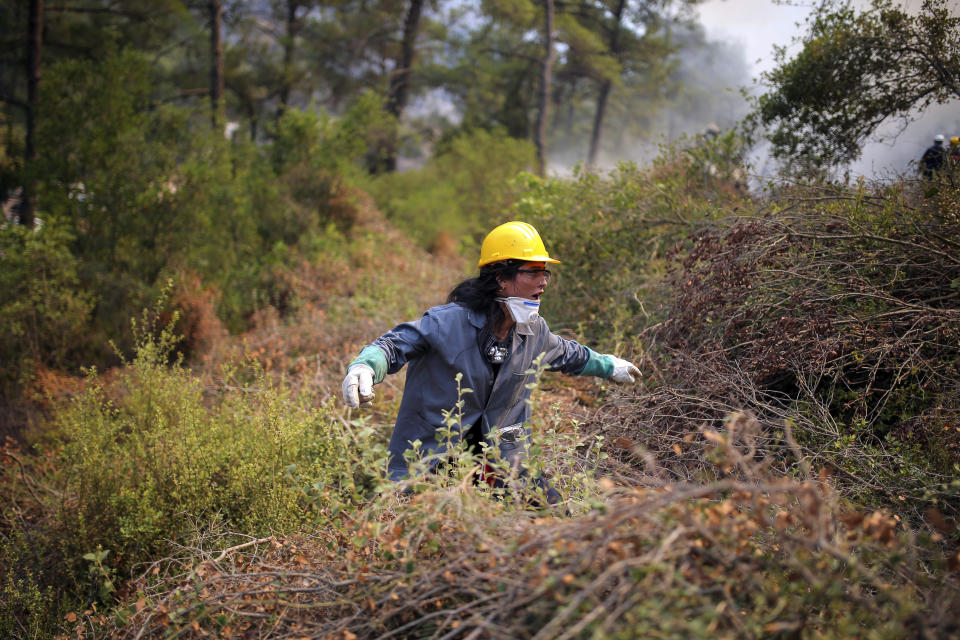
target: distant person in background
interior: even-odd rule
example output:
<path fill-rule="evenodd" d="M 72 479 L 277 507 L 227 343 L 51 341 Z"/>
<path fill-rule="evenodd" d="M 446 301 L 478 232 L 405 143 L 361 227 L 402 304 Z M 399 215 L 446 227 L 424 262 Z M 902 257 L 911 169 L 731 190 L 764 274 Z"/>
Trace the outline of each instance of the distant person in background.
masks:
<path fill-rule="evenodd" d="M 349 364 L 342 386 L 343 403 L 354 408 L 371 404 L 374 385 L 408 365 L 405 388 L 389 447 L 388 474 L 396 482 L 408 476 L 408 456 L 420 457 L 433 471 L 443 464 L 448 444 L 439 432 L 446 423 L 445 414 L 456 408 L 460 418 L 450 437 L 450 445 L 462 440 L 472 452 L 482 455 L 484 442 L 523 477 L 525 473 L 520 466 L 529 446 L 530 397 L 536 376 L 529 373 L 539 356 L 546 368 L 568 374 L 606 378 L 621 384 L 633 383 L 641 374 L 635 365 L 614 355 L 598 353 L 578 343 L 553 334 L 537 310 L 552 275 L 547 266 L 560 261 L 550 257 L 535 227 L 515 220 L 494 228 L 480 246 L 479 274 L 460 283 L 449 294 L 447 304 L 428 309 L 419 320 L 400 324 L 371 343 Z M 561 497 L 541 478 L 534 478 L 552 504 Z M 482 479 L 497 488 L 496 474 Z M 473 391 L 461 396 L 457 391 L 461 385 Z"/>
<path fill-rule="evenodd" d="M 950 137 L 949 156 L 950 167 L 954 169 L 960 166 L 960 137 L 956 136 Z"/>
<path fill-rule="evenodd" d="M 929 179 L 933 177 L 934 173 L 940 171 L 943 167 L 945 158 L 944 137 L 942 134 L 937 134 L 934 139 L 934 144 L 926 150 L 921 158 L 920 167 L 923 176 Z"/>

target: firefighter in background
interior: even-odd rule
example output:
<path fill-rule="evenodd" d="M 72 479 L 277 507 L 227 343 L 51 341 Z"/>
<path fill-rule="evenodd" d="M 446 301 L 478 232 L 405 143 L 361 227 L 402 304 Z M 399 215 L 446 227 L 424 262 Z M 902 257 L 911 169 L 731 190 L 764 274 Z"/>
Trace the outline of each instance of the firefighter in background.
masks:
<path fill-rule="evenodd" d="M 410 477 L 407 458 L 415 454 L 432 471 L 444 462 L 448 446 L 464 441 L 473 453 L 480 453 L 484 442 L 526 482 L 520 463 L 526 456 L 530 435 L 530 397 L 536 374 L 530 373 L 538 356 L 546 369 L 610 379 L 618 383 L 633 383 L 641 374 L 634 364 L 613 355 L 606 355 L 552 333 L 537 310 L 552 275 L 547 266 L 560 262 L 549 255 L 537 230 L 525 222 L 509 222 L 492 229 L 481 245 L 478 276 L 460 282 L 449 294 L 446 304 L 428 309 L 419 320 L 400 324 L 365 347 L 349 365 L 342 386 L 342 400 L 350 407 L 367 406 L 373 398 L 372 386 L 409 364 L 402 400 L 389 445 L 388 475 L 395 482 Z M 455 408 L 462 401 L 460 424 L 454 425 L 449 442 L 437 433 L 445 424 L 444 414 Z M 560 495 L 541 478 L 532 480 L 545 490 L 548 502 L 556 503 Z M 459 396 L 457 374 L 462 375 L 459 386 L 473 391 Z"/>
<path fill-rule="evenodd" d="M 952 169 L 956 169 L 960 164 L 960 137 L 956 136 L 952 136 L 949 141 L 948 160 Z"/>
<path fill-rule="evenodd" d="M 945 137 L 941 134 L 937 134 L 934 139 L 934 144 L 925 151 L 921 158 L 920 167 L 922 175 L 928 179 L 932 178 L 934 174 L 942 169 L 946 158 L 946 150 L 943 145 Z"/>

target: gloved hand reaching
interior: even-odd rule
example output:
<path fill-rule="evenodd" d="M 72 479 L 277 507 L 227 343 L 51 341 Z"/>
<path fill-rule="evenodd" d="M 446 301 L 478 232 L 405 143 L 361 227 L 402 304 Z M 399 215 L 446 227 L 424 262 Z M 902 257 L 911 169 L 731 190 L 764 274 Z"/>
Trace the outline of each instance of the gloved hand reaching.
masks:
<path fill-rule="evenodd" d="M 636 382 L 634 376 L 638 378 L 642 376 L 640 370 L 633 364 L 628 361 L 624 360 L 612 355 L 608 355 L 613 360 L 614 368 L 613 372 L 610 376 L 610 379 L 621 384 L 632 383 Z"/>
<path fill-rule="evenodd" d="M 370 366 L 362 363 L 356 363 L 349 367 L 341 387 L 343 401 L 347 406 L 354 408 L 371 406 L 374 395 L 372 390 L 374 371 Z"/>

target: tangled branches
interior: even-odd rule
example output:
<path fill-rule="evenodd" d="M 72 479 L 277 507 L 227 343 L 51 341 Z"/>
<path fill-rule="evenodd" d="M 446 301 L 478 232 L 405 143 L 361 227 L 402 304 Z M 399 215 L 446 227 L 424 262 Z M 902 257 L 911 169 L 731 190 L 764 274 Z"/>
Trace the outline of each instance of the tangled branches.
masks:
<path fill-rule="evenodd" d="M 868 628 L 879 638 L 945 637 L 959 632 L 953 613 L 960 605 L 955 576 L 960 567 L 955 538 L 960 489 L 950 484 L 958 441 L 953 433 L 960 411 L 957 375 L 960 273 L 955 248 L 960 217 L 950 198 L 912 203 L 904 192 L 877 198 L 865 192 L 792 193 L 763 216 L 736 220 L 703 232 L 672 274 L 665 321 L 645 332 L 650 389 L 642 395 L 616 394 L 582 428 L 605 436 L 615 454 L 605 461 L 607 477 L 568 502 L 569 517 L 496 501 L 470 483 L 429 478 L 412 498 L 382 494 L 356 513 L 341 513 L 315 529 L 295 536 L 259 539 L 211 553 L 209 539 L 131 583 L 127 618 L 99 631 L 126 640 L 167 637 L 424 638 L 734 637 L 807 636 L 851 637 Z"/>
<path fill-rule="evenodd" d="M 950 610 L 959 602 L 956 588 L 926 580 L 920 560 L 904 552 L 907 531 L 887 512 L 860 513 L 841 510 L 828 482 L 817 478 L 794 480 L 770 473 L 752 440 L 761 428 L 749 415 L 731 415 L 724 433 L 708 431 L 708 447 L 720 465 L 738 465 L 741 477 L 699 485 L 683 483 L 657 489 L 615 487 L 610 483 L 603 503 L 577 517 L 565 519 L 514 511 L 479 495 L 468 485 L 428 491 L 402 503 L 383 496 L 346 530 L 325 529 L 312 536 L 265 541 L 248 555 L 195 552 L 191 572 L 139 585 L 141 594 L 151 594 L 134 609 L 129 623 L 112 633 L 127 640 L 174 635 L 189 637 L 364 638 L 530 638 L 542 640 L 616 634 L 730 637 L 759 637 L 786 631 L 845 636 L 868 624 L 884 637 L 931 637 L 957 631 Z M 916 597 L 915 587 L 931 598 L 926 604 Z"/>
<path fill-rule="evenodd" d="M 960 458 L 960 303 L 960 213 L 954 191 L 941 191 L 936 200 L 914 198 L 901 185 L 877 196 L 861 191 L 791 191 L 762 217 L 740 218 L 703 232 L 671 276 L 667 320 L 649 330 L 649 369 L 658 372 L 660 383 L 645 396 L 617 398 L 595 427 L 619 439 L 620 450 L 652 452 L 669 478 L 702 478 L 702 465 L 688 455 L 689 444 L 732 410 L 749 408 L 763 424 L 767 445 L 777 441 L 786 421 L 794 422 L 798 441 L 812 461 L 844 476 L 847 494 L 884 504 L 909 501 L 918 513 L 930 505 L 960 513 L 960 488 L 954 481 Z"/>

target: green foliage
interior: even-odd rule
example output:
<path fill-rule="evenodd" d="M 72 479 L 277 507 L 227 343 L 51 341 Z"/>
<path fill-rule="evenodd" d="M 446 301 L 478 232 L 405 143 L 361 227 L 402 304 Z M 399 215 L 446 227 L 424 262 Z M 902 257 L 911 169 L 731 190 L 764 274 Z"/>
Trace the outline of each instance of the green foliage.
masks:
<path fill-rule="evenodd" d="M 543 313 L 553 328 L 574 328 L 580 334 L 609 346 L 630 341 L 643 327 L 663 319 L 658 315 L 659 293 L 656 289 L 668 265 L 667 255 L 678 243 L 685 244 L 694 231 L 723 206 L 737 206 L 743 199 L 735 190 L 716 190 L 723 178 L 705 177 L 706 166 L 695 161 L 696 156 L 668 148 L 652 169 L 642 169 L 626 162 L 605 176 L 578 169 L 571 179 L 542 179 L 524 175 L 525 192 L 513 209 L 515 218 L 532 223 L 539 231 L 552 255 L 562 262 L 543 302 Z M 718 159 L 716 152 L 708 159 Z"/>
<path fill-rule="evenodd" d="M 324 112 L 311 109 L 285 111 L 283 116 L 278 120 L 272 132 L 271 156 L 277 174 L 294 165 L 307 165 L 312 170 L 326 173 L 330 179 L 356 176 L 361 167 L 360 163 L 369 149 L 377 140 L 377 136 L 394 125 L 390 116 L 383 111 L 382 101 L 374 92 L 365 92 L 352 102 L 341 117 L 334 118 Z"/>
<path fill-rule="evenodd" d="M 25 640 L 40 640 L 53 637 L 65 612 L 79 606 L 80 598 L 67 596 L 62 576 L 50 563 L 50 555 L 56 556 L 56 550 L 49 539 L 34 535 L 25 528 L 9 531 L 0 538 L 0 596 L 0 635 L 6 638 L 21 638 Z M 12 515 L 8 512 L 3 514 L 4 520 Z"/>
<path fill-rule="evenodd" d="M 32 368 L 39 365 L 54 367 L 69 366 L 78 344 L 82 343 L 83 334 L 92 306 L 91 296 L 80 287 L 76 261 L 69 251 L 71 236 L 58 221 L 52 221 L 35 230 L 8 224 L 0 226 L 0 351 L 6 364 L 0 373 L 0 386 L 6 388 L 32 373 Z"/>
<path fill-rule="evenodd" d="M 82 559 L 88 562 L 88 573 L 90 578 L 96 589 L 97 598 L 102 602 L 109 602 L 117 589 L 114 583 L 116 570 L 105 565 L 104 561 L 109 555 L 109 549 L 103 549 L 99 544 L 95 551 L 83 554 Z"/>
<path fill-rule="evenodd" d="M 779 51 L 777 68 L 763 75 L 771 90 L 759 98 L 756 112 L 764 124 L 774 128 L 769 136 L 776 156 L 803 164 L 832 165 L 856 158 L 865 140 L 885 119 L 918 113 L 931 104 L 944 103 L 960 97 L 957 79 L 960 75 L 960 19 L 952 14 L 945 0 L 926 0 L 917 14 L 912 15 L 888 0 L 874 0 L 867 11 L 857 12 L 849 2 L 828 2 L 820 5 L 809 20 L 808 33 L 802 38 L 802 47 L 796 57 L 787 60 L 785 47 Z"/>
<path fill-rule="evenodd" d="M 29 167 L 38 180 L 38 216 L 64 224 L 71 233 L 70 251 L 76 261 L 80 284 L 96 296 L 94 326 L 87 339 L 96 346 L 106 344 L 108 337 L 126 339 L 115 332 L 136 307 L 146 303 L 164 271 L 191 268 L 215 278 L 233 265 L 240 247 L 250 243 L 249 226 L 239 220 L 253 212 L 236 208 L 238 194 L 230 189 L 230 163 L 224 153 L 225 142 L 191 119 L 190 111 L 154 103 L 154 83 L 148 60 L 128 50 L 109 57 L 97 65 L 74 59 L 51 65 L 45 72 L 43 108 L 37 134 L 40 159 Z"/>
<path fill-rule="evenodd" d="M 443 243 L 437 237 L 442 233 L 464 246 L 474 250 L 483 235 L 506 218 L 508 209 L 518 195 L 518 187 L 511 182 L 519 172 L 530 169 L 533 162 L 533 147 L 527 142 L 510 138 L 502 131 L 475 130 L 459 135 L 445 142 L 423 168 L 377 177 L 370 188 L 380 208 L 391 221 L 402 229 L 424 248 L 430 248 Z"/>
<path fill-rule="evenodd" d="M 37 135 L 42 158 L 32 168 L 41 184 L 37 207 L 43 214 L 69 221 L 74 234 L 75 252 L 82 260 L 84 269 L 114 280 L 107 286 L 115 286 L 126 277 L 128 283 L 144 282 L 149 286 L 169 260 L 182 260 L 201 242 L 212 238 L 212 221 L 207 210 L 191 211 L 188 225 L 177 194 L 186 179 L 178 167 L 183 157 L 203 151 L 196 131 L 191 131 L 187 112 L 166 106 L 154 106 L 151 70 L 145 58 L 128 51 L 108 58 L 99 66 L 76 60 L 60 62 L 46 70 L 40 124 Z"/>
<path fill-rule="evenodd" d="M 166 365 L 167 354 L 176 339 L 168 327 L 154 340 L 144 333 L 151 324 L 135 322 L 139 345 L 135 359 L 120 374 L 116 384 L 106 387 L 92 373 L 87 390 L 58 412 L 53 437 L 57 456 L 56 482 L 65 497 L 58 514 L 67 540 L 78 547 L 77 557 L 98 545 L 103 550 L 94 558 L 84 556 L 101 593 L 111 581 L 105 553 L 111 551 L 112 567 L 124 572 L 135 562 L 157 557 L 173 543 L 183 544 L 203 528 L 223 525 L 233 531 L 257 534 L 288 530 L 321 517 L 322 509 L 349 498 L 355 472 L 349 443 L 325 408 L 312 409 L 307 398 L 293 396 L 283 385 L 271 385 L 262 377 L 244 391 L 221 391 L 212 405 L 205 399 L 205 389 L 181 364 Z M 307 486 L 328 496 L 323 504 L 308 498 Z M 237 383 L 234 374 L 226 373 L 223 385 L 228 389 Z"/>
<path fill-rule="evenodd" d="M 317 248 L 340 242 L 355 220 L 357 205 L 348 195 L 351 181 L 362 176 L 364 156 L 386 120 L 380 100 L 373 93 L 362 96 L 339 118 L 289 108 L 276 126 L 272 144 L 259 146 L 240 140 L 231 143 L 210 128 L 206 112 L 157 103 L 157 77 L 144 55 L 125 49 L 96 62 L 66 59 L 45 68 L 43 106 L 37 136 L 39 159 L 27 167 L 38 180 L 38 214 L 46 228 L 32 237 L 10 226 L 2 229 L 4 270 L 2 354 L 14 364 L 2 374 L 5 387 L 17 382 L 33 363 L 46 365 L 111 364 L 113 355 L 104 348 L 111 339 L 123 349 L 131 349 L 132 337 L 123 331 L 126 318 L 155 295 L 161 284 L 172 274 L 192 273 L 215 294 L 219 316 L 233 331 L 244 330 L 255 311 L 269 305 L 287 315 L 300 305 L 288 275 L 305 257 L 318 258 Z"/>

